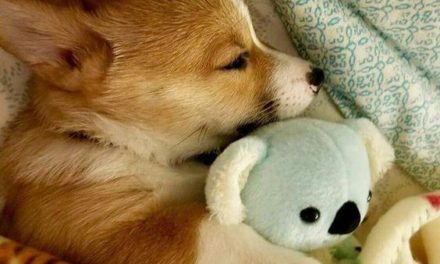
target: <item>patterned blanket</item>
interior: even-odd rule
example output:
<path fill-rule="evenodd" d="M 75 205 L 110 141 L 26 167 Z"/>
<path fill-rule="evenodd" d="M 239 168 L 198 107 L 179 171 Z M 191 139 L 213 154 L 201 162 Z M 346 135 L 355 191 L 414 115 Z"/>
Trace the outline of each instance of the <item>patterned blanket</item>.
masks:
<path fill-rule="evenodd" d="M 398 163 L 428 189 L 435 190 L 440 189 L 440 0 L 386 0 L 382 1 L 366 0 L 274 0 L 278 12 L 281 16 L 299 53 L 326 70 L 328 76 L 326 87 L 331 97 L 346 117 L 366 116 L 373 120 L 386 134 L 395 146 Z"/>

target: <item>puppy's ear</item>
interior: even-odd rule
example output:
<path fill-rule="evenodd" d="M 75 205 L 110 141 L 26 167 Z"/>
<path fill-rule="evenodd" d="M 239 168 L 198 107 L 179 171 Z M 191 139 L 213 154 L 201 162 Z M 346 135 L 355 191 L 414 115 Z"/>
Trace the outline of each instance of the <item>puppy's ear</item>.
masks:
<path fill-rule="evenodd" d="M 110 45 L 98 34 L 90 29 L 83 23 L 86 13 L 77 1 L 64 1 L 71 4 L 61 4 L 56 1 L 28 0 L 0 0 L 0 46 L 28 64 L 38 76 L 58 88 L 70 91 L 76 91 L 85 87 L 89 88 L 102 80 L 108 67 L 112 60 L 112 51 Z"/>
<path fill-rule="evenodd" d="M 205 190 L 208 208 L 213 216 L 222 224 L 239 224 L 245 219 L 245 209 L 242 203 L 240 193 L 246 183 L 248 177 L 250 172 L 258 162 L 265 158 L 267 149 L 267 144 L 257 137 L 249 136 L 230 145 L 217 159 L 211 167 L 208 177 Z"/>
<path fill-rule="evenodd" d="M 345 121 L 345 123 L 356 131 L 361 137 L 365 145 L 368 152 L 369 161 L 372 174 L 372 182 L 374 186 L 391 167 L 395 159 L 395 153 L 393 148 L 386 138 L 376 126 L 369 120 L 365 118 L 349 120 Z"/>

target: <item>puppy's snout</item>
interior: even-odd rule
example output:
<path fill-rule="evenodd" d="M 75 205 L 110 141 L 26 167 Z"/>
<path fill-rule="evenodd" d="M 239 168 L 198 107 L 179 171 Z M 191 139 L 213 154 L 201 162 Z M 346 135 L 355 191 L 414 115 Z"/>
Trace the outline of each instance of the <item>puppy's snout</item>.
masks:
<path fill-rule="evenodd" d="M 312 68 L 312 71 L 308 73 L 307 74 L 307 80 L 309 84 L 313 86 L 312 88 L 314 92 L 314 93 L 318 93 L 320 89 L 320 85 L 321 85 L 325 78 L 325 75 L 323 70 L 318 68 Z"/>
<path fill-rule="evenodd" d="M 352 233 L 359 225 L 361 221 L 361 216 L 357 206 L 354 202 L 346 202 L 338 211 L 334 220 L 328 232 L 333 235 L 343 235 Z"/>

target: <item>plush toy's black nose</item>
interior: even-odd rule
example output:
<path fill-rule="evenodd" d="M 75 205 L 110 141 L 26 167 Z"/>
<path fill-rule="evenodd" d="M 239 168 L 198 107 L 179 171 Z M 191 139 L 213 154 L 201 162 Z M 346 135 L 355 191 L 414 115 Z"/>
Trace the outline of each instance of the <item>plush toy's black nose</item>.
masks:
<path fill-rule="evenodd" d="M 324 82 L 325 76 L 324 71 L 318 68 L 312 68 L 312 71 L 307 74 L 307 80 L 309 84 L 314 86 L 317 87 L 322 84 L 323 80 Z M 319 89 L 318 90 L 319 92 Z"/>
<path fill-rule="evenodd" d="M 351 233 L 358 227 L 361 221 L 361 216 L 357 206 L 354 202 L 347 202 L 341 207 L 337 213 L 335 218 L 328 232 L 333 235 L 343 235 Z"/>

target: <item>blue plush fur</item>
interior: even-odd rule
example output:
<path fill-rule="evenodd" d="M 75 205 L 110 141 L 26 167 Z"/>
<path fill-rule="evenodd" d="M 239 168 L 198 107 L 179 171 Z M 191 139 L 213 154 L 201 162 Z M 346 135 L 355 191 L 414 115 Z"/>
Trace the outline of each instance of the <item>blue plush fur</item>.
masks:
<path fill-rule="evenodd" d="M 217 159 L 212 166 L 206 182 L 206 198 L 208 207 L 212 214 L 221 224 L 229 225 L 245 222 L 268 240 L 276 244 L 302 251 L 308 251 L 330 246 L 346 238 L 360 225 L 366 214 L 371 196 L 371 188 L 391 166 L 394 159 L 394 150 L 379 130 L 367 119 L 348 120 L 341 123 L 334 123 L 304 118 L 279 122 L 263 127 L 251 135 L 231 144 Z"/>
<path fill-rule="evenodd" d="M 301 250 L 311 250 L 337 241 L 346 236 L 329 234 L 328 230 L 333 222 L 339 209 L 347 202 L 355 202 L 362 219 L 367 211 L 370 186 L 370 172 L 369 161 L 366 148 L 361 138 L 353 129 L 346 125 L 308 119 L 299 119 L 290 121 L 277 123 L 260 130 L 254 135 L 267 143 L 266 158 L 257 164 L 252 170 L 241 194 L 243 203 L 246 209 L 246 222 L 268 239 L 278 244 Z M 300 211 L 313 206 L 320 211 L 320 219 L 315 223 L 305 223 L 300 216 Z"/>

